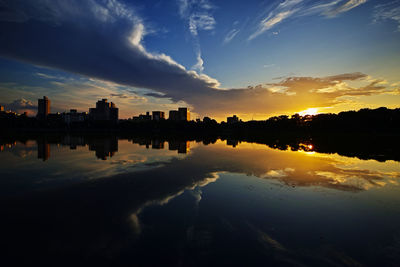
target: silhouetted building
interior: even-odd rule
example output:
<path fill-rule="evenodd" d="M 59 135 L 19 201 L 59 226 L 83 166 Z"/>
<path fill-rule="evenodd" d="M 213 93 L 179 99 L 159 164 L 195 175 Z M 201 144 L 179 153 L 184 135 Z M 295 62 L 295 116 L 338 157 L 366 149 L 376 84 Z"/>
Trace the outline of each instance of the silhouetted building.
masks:
<path fill-rule="evenodd" d="M 38 99 L 38 107 L 37 118 L 43 120 L 47 119 L 47 118 L 50 113 L 50 100 L 46 97 L 48 96 L 44 96 L 43 99 Z"/>
<path fill-rule="evenodd" d="M 71 109 L 70 112 L 66 113 L 63 113 L 62 116 L 66 124 L 77 123 L 81 123 L 85 122 L 88 116 L 86 112 L 78 113 L 76 109 Z"/>
<path fill-rule="evenodd" d="M 7 111 L 0 111 L 0 118 L 7 119 L 14 119 L 20 116 L 20 114 L 15 113 L 17 112 Z"/>
<path fill-rule="evenodd" d="M 161 111 L 153 111 L 152 114 L 152 119 L 156 121 L 158 121 L 164 119 L 165 119 L 165 113 Z"/>
<path fill-rule="evenodd" d="M 189 121 L 190 119 L 190 113 L 188 110 L 188 108 L 180 108 L 177 110 L 173 110 L 169 111 L 169 120 L 176 121 Z"/>
<path fill-rule="evenodd" d="M 101 100 L 99 100 L 96 104 L 96 108 L 90 108 L 89 111 L 89 118 L 91 121 L 98 122 L 110 122 L 117 123 L 118 121 L 118 109 L 113 102 L 109 103 L 106 98 Z"/>
<path fill-rule="evenodd" d="M 233 117 L 227 117 L 227 123 L 230 124 L 239 122 L 239 118 L 235 115 L 231 116 Z"/>
<path fill-rule="evenodd" d="M 182 107 L 178 109 L 179 114 L 180 118 L 180 120 L 185 121 L 189 121 L 190 119 L 190 113 L 188 109 L 189 108 L 182 108 Z"/>
<path fill-rule="evenodd" d="M 179 115 L 179 111 L 175 110 L 170 110 L 169 113 L 169 118 L 167 119 L 174 121 L 179 121 L 180 119 Z"/>
<path fill-rule="evenodd" d="M 150 121 L 152 117 L 151 116 L 149 113 L 150 112 L 146 112 L 145 116 L 144 114 L 140 114 L 139 116 L 132 117 L 132 120 L 135 121 Z"/>

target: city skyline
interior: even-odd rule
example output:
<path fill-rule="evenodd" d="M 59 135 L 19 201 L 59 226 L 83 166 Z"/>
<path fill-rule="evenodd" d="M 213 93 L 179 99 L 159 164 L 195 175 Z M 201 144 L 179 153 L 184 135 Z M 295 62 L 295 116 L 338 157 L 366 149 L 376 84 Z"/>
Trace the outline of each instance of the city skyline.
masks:
<path fill-rule="evenodd" d="M 219 2 L 207 0 L 153 1 L 69 1 L 67 6 L 64 1 L 1 1 L 0 27 L 5 41 L 0 44 L 0 105 L 20 113 L 27 111 L 30 116 L 35 115 L 37 95 L 47 95 L 52 102 L 52 112 L 62 112 L 70 109 L 85 110 L 97 99 L 107 98 L 120 108 L 120 118 L 126 119 L 146 111 L 178 110 L 182 106 L 190 108 L 192 119 L 208 116 L 221 121 L 234 114 L 244 120 L 261 120 L 276 115 L 335 113 L 345 110 L 380 107 L 397 108 L 400 102 L 400 81 L 398 77 L 400 57 L 400 1 L 356 0 L 317 1 L 301 0 Z"/>

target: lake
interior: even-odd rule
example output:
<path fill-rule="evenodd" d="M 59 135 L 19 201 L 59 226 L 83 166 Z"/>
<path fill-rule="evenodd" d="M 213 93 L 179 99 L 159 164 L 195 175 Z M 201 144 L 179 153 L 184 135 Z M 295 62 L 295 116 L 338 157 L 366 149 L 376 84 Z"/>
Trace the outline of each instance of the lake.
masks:
<path fill-rule="evenodd" d="M 357 153 L 350 157 L 334 152 L 320 153 L 313 142 L 279 146 L 244 142 L 233 139 L 205 139 L 191 140 L 154 137 L 122 137 L 114 135 L 51 135 L 38 134 L 30 136 L 1 138 L 0 151 L 0 226 L 3 266 L 21 265 L 80 266 L 218 266 L 222 265 L 253 266 L 400 266 L 400 163 L 396 157 L 380 159 L 385 155 L 357 157 Z"/>

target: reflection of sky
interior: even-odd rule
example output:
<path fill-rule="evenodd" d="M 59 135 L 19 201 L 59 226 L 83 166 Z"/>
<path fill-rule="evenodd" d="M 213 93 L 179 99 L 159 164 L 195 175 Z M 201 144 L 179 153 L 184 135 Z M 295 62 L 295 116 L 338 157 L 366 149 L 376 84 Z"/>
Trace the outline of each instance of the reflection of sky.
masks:
<path fill-rule="evenodd" d="M 13 146 L 7 147 L 0 153 L 0 174 L 2 183 L 10 183 L 17 184 L 21 187 L 31 186 L 40 188 L 52 184 L 57 184 L 72 183 L 86 180 L 111 176 L 116 174 L 144 170 L 151 168 L 158 167 L 168 162 L 173 158 L 183 158 L 186 154 L 178 154 L 177 151 L 173 151 L 166 149 L 146 149 L 146 147 L 131 143 L 126 140 L 119 140 L 118 151 L 110 158 L 103 160 L 96 158 L 95 151 L 89 151 L 88 146 L 78 146 L 73 151 L 67 146 L 52 144 L 50 146 L 50 156 L 47 161 L 43 161 L 37 157 L 37 146 L 36 142 L 31 141 L 26 144 L 17 143 Z"/>
<path fill-rule="evenodd" d="M 12 231 L 5 237 L 14 240 L 10 247 L 18 246 L 18 252 L 27 248 L 36 257 L 41 254 L 35 251 L 60 251 L 74 255 L 90 250 L 91 255 L 111 255 L 113 259 L 119 259 L 120 250 L 110 250 L 109 247 L 120 247 L 129 252 L 127 259 L 150 265 L 160 265 L 160 261 L 177 259 L 189 265 L 188 259 L 209 259 L 216 255 L 229 263 L 247 266 L 245 261 L 251 258 L 257 263 L 271 260 L 277 265 L 288 262 L 326 267 L 325 263 L 367 262 L 382 257 L 382 252 L 398 258 L 391 251 L 400 247 L 392 238 L 398 234 L 400 197 L 398 187 L 400 163 L 392 161 L 382 162 L 343 157 L 338 155 L 276 150 L 260 144 L 241 143 L 235 148 L 228 146 L 222 140 L 207 146 L 192 142 L 190 153 L 185 155 L 166 149 L 150 149 L 120 139 L 117 152 L 106 160 L 97 159 L 94 151 L 89 151 L 87 146 L 71 150 L 67 147 L 51 145 L 51 157 L 45 162 L 37 158 L 35 143 L 29 143 L 26 147 L 19 143 L 0 152 L 1 200 L 8 205 L 0 207 L 5 219 L 0 224 Z M 49 190 L 16 195 L 14 191 L 25 192 L 34 188 Z M 366 242 L 376 248 L 370 254 L 365 247 Z M 15 221 L 24 223 L 24 227 L 13 227 Z M 24 158 L 20 157 L 23 150 L 30 151 Z M 161 251 L 167 251 L 168 257 L 164 259 Z M 81 182 L 72 186 L 62 186 L 73 182 Z M 17 242 L 23 237 L 28 243 Z M 51 188 L 57 182 L 58 189 Z M 53 250 L 47 249 L 50 243 Z"/>
<path fill-rule="evenodd" d="M 205 146 L 192 142 L 190 155 L 178 154 L 176 150 L 169 150 L 167 145 L 162 149 L 153 149 L 138 145 L 125 140 L 119 140 L 118 151 L 111 157 L 104 161 L 96 158 L 94 151 L 89 151 L 88 147 L 78 146 L 75 150 L 71 150 L 67 147 L 55 144 L 51 145 L 50 157 L 47 161 L 43 162 L 37 158 L 37 146 L 35 142 L 30 141 L 25 144 L 18 143 L 12 146 L 6 146 L 0 155 L 2 180 L 4 184 L 9 180 L 24 186 L 30 183 L 40 187 L 53 183 L 77 182 L 96 178 L 113 176 L 117 174 L 135 172 L 171 164 L 179 168 L 182 164 L 207 175 L 211 173 L 229 172 L 255 176 L 260 178 L 276 180 L 290 186 L 316 186 L 356 192 L 376 188 L 393 185 L 397 185 L 400 175 L 400 164 L 394 161 L 378 162 L 374 160 L 361 160 L 354 158 L 343 157 L 336 154 L 324 154 L 300 151 L 296 152 L 271 149 L 264 145 L 244 143 L 239 144 L 236 148 L 227 146 L 220 140 L 216 144 Z"/>

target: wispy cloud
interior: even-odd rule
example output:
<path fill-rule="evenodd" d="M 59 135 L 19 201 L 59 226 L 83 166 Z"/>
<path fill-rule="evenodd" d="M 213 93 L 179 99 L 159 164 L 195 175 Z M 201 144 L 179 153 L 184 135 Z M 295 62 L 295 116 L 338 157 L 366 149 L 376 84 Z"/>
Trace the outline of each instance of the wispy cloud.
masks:
<path fill-rule="evenodd" d="M 193 38 L 193 44 L 196 56 L 196 63 L 192 66 L 192 70 L 196 70 L 201 74 L 204 69 L 202 55 L 200 45 L 200 41 L 198 35 L 199 31 L 209 31 L 214 30 L 216 25 L 216 21 L 212 13 L 215 8 L 208 0 L 179 0 L 178 3 L 179 9 L 179 13 L 182 19 L 188 24 L 188 28 Z"/>
<path fill-rule="evenodd" d="M 296 10 L 289 10 L 280 12 L 276 14 L 270 13 L 268 17 L 262 20 L 259 25 L 258 30 L 251 35 L 247 40 L 251 40 L 255 38 L 266 31 L 267 31 L 273 27 L 289 17 L 297 11 L 299 9 L 294 9 Z"/>
<path fill-rule="evenodd" d="M 233 29 L 227 33 L 224 39 L 223 44 L 226 44 L 232 41 L 239 32 L 241 30 L 237 29 L 233 28 L 235 29 Z"/>
<path fill-rule="evenodd" d="M 348 11 L 362 4 L 366 3 L 367 0 L 349 0 L 342 3 L 330 10 L 329 9 L 324 12 L 324 16 L 325 15 L 328 17 L 335 17 L 340 14 Z"/>
<path fill-rule="evenodd" d="M 384 4 L 376 5 L 374 8 L 374 22 L 382 21 L 387 20 L 391 20 L 395 21 L 398 25 L 396 30 L 400 31 L 400 1 L 394 1 Z"/>
<path fill-rule="evenodd" d="M 321 1 L 314 3 L 308 0 L 286 0 L 276 5 L 272 9 L 268 14 L 268 16 L 261 20 L 258 24 L 256 29 L 248 38 L 249 41 L 252 40 L 260 35 L 273 28 L 284 21 L 288 20 L 289 18 L 302 17 L 306 16 L 317 15 L 323 16 L 327 18 L 333 18 L 337 16 L 342 13 L 349 11 L 354 8 L 366 3 L 367 0 L 339 0 Z"/>
<path fill-rule="evenodd" d="M 216 22 L 213 16 L 212 16 L 208 14 L 192 14 L 189 19 L 189 28 L 191 33 L 195 36 L 197 36 L 199 30 L 213 30 L 215 26 Z"/>

